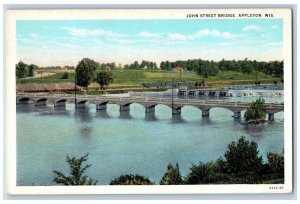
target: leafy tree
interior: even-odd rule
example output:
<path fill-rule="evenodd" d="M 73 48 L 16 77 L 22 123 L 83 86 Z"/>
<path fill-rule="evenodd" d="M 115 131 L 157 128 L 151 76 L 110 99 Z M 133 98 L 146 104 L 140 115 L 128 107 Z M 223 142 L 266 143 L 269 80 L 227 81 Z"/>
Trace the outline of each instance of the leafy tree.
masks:
<path fill-rule="evenodd" d="M 28 76 L 28 68 L 27 64 L 23 63 L 25 62 L 20 61 L 17 65 L 16 63 L 16 76 L 19 80 L 19 78 L 24 78 Z"/>
<path fill-rule="evenodd" d="M 268 160 L 268 164 L 272 172 L 282 177 L 284 176 L 284 155 L 283 153 L 281 154 L 269 152 L 267 155 Z"/>
<path fill-rule="evenodd" d="M 39 68 L 37 65 L 31 64 L 28 66 L 28 75 L 29 77 L 33 77 L 34 75 L 35 70 Z"/>
<path fill-rule="evenodd" d="M 62 79 L 68 79 L 69 77 L 69 76 L 68 72 L 64 72 L 61 78 Z"/>
<path fill-rule="evenodd" d="M 113 179 L 110 183 L 110 185 L 150 185 L 154 184 L 149 180 L 149 178 L 139 175 L 134 175 L 131 174 L 127 175 L 121 175 L 120 177 Z"/>
<path fill-rule="evenodd" d="M 265 119 L 266 115 L 266 108 L 265 104 L 264 99 L 260 98 L 251 104 L 250 108 L 247 109 L 244 115 L 246 122 L 252 122 L 256 124 L 260 122 Z"/>
<path fill-rule="evenodd" d="M 197 166 L 193 164 L 191 168 L 190 167 L 190 172 L 187 176 L 187 177 L 185 181 L 186 184 L 206 184 L 213 183 L 218 184 L 231 183 L 235 183 L 235 181 L 229 174 L 225 173 L 224 168 L 224 161 L 220 159 L 219 160 L 211 162 L 205 163 L 200 162 Z"/>
<path fill-rule="evenodd" d="M 170 163 L 167 167 L 167 171 L 162 178 L 160 182 L 160 185 L 178 185 L 183 183 L 182 177 L 180 172 L 178 163 L 177 162 L 175 167 L 171 164 Z"/>
<path fill-rule="evenodd" d="M 205 164 L 201 162 L 200 161 L 199 165 L 194 165 L 193 163 L 191 169 L 190 167 L 190 172 L 187 177 L 186 182 L 188 184 L 204 184 L 209 182 L 208 177 L 209 171 L 208 164 Z"/>
<path fill-rule="evenodd" d="M 71 175 L 67 176 L 62 173 L 58 171 L 53 171 L 53 172 L 56 176 L 53 181 L 57 183 L 57 184 L 68 185 L 96 185 L 98 181 L 94 181 L 86 176 L 83 175 L 83 173 L 92 165 L 88 164 L 83 167 L 82 168 L 82 163 L 86 161 L 88 158 L 88 154 L 84 155 L 86 156 L 80 157 L 78 160 L 76 157 L 72 157 L 72 158 L 68 156 L 67 155 L 66 160 L 70 167 L 70 174 Z"/>
<path fill-rule="evenodd" d="M 102 91 L 104 87 L 104 86 L 108 86 L 109 84 L 113 82 L 113 76 L 112 72 L 107 72 L 101 71 L 103 72 L 99 72 L 97 75 L 97 76 L 96 80 L 98 84 L 99 82 L 100 88 Z"/>
<path fill-rule="evenodd" d="M 86 90 L 88 90 L 88 86 L 94 78 L 95 71 L 97 67 L 97 63 L 95 61 L 88 58 L 83 58 L 78 64 L 76 68 L 76 84 L 80 86 L 82 86 L 86 88 Z"/>
<path fill-rule="evenodd" d="M 168 69 L 166 68 L 166 64 L 163 60 L 160 64 L 160 68 L 163 70 L 164 70 Z"/>
<path fill-rule="evenodd" d="M 224 161 L 225 165 L 224 169 L 225 169 L 226 173 L 230 174 L 239 178 L 240 178 L 241 183 L 259 183 L 261 180 L 261 174 L 263 166 L 262 158 L 259 154 L 258 146 L 256 142 L 246 140 L 243 135 L 237 142 L 233 142 L 228 145 L 228 148 L 224 155 L 225 159 Z"/>

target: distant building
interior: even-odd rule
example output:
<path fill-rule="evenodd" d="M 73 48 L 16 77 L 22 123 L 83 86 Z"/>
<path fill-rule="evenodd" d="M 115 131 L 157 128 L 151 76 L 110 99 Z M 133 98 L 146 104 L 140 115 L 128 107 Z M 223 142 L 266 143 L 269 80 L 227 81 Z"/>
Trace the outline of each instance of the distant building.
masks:
<path fill-rule="evenodd" d="M 173 68 L 172 71 L 179 72 L 183 72 L 185 70 L 181 67 L 177 66 Z"/>

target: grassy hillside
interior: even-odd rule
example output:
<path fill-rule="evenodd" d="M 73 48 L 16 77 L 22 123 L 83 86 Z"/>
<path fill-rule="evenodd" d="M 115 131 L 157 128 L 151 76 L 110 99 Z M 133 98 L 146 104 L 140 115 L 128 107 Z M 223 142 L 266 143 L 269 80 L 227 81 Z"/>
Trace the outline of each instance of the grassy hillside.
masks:
<path fill-rule="evenodd" d="M 226 84 L 230 84 L 253 83 L 256 79 L 262 82 L 260 83 L 267 82 L 280 81 L 280 79 L 272 76 L 261 73 L 258 73 L 257 76 L 253 74 L 245 74 L 240 72 L 228 71 L 221 71 L 215 76 L 207 78 L 202 77 L 193 72 L 176 72 L 156 70 L 113 70 L 114 82 L 109 86 L 112 88 L 140 87 L 141 84 L 145 82 L 161 82 L 172 81 L 172 77 L 176 81 L 203 81 L 207 82 L 209 86 L 222 86 Z M 51 76 L 39 78 L 23 79 L 18 79 L 16 83 L 56 83 L 69 82 L 74 83 L 74 79 L 75 75 L 73 70 L 68 70 L 69 78 L 67 79 L 61 79 L 64 71 L 60 70 L 47 70 L 47 72 L 52 72 L 57 74 Z M 92 83 L 90 87 L 98 87 L 98 83 Z"/>

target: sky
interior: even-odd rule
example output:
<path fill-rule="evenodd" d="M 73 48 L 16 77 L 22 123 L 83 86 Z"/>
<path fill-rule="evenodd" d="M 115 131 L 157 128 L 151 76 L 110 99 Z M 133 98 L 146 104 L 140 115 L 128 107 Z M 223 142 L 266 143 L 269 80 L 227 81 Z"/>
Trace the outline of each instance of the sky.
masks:
<path fill-rule="evenodd" d="M 28 64 L 35 64 L 41 66 L 55 66 L 76 65 L 83 58 L 88 57 L 100 63 L 116 62 L 116 64 L 125 64 L 143 60 L 153 61 L 159 63 L 166 60 L 173 61 L 177 60 L 198 59 L 219 61 L 223 59 L 230 60 L 241 60 L 247 58 L 250 60 L 265 61 L 283 60 L 283 23 L 282 19 L 176 19 L 169 20 L 161 19 L 139 20 L 21 20 L 17 21 L 16 33 L 17 39 L 17 62 L 21 60 Z"/>

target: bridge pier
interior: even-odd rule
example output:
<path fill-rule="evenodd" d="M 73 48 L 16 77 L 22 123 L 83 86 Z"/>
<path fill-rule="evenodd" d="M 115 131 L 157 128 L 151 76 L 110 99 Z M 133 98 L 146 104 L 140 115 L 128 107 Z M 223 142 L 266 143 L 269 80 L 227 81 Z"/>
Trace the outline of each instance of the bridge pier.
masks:
<path fill-rule="evenodd" d="M 208 117 L 209 115 L 210 109 L 205 109 L 207 110 L 202 110 L 202 117 Z"/>
<path fill-rule="evenodd" d="M 126 104 L 124 105 L 120 105 L 120 111 L 129 111 L 130 109 L 130 104 Z"/>
<path fill-rule="evenodd" d="M 172 115 L 180 115 L 181 113 L 181 107 L 173 107 L 172 110 Z"/>
<path fill-rule="evenodd" d="M 86 102 L 82 102 L 84 103 L 78 103 L 76 104 L 76 108 L 85 108 L 86 106 Z"/>
<path fill-rule="evenodd" d="M 268 116 L 268 121 L 274 121 L 274 113 L 269 113 Z"/>
<path fill-rule="evenodd" d="M 155 106 L 146 106 L 145 109 L 145 113 L 155 113 Z"/>
<path fill-rule="evenodd" d="M 232 117 L 237 118 L 241 118 L 241 111 L 236 111 L 235 113 L 234 111 L 234 116 Z"/>
<path fill-rule="evenodd" d="M 105 103 L 106 104 L 101 104 L 97 103 L 96 108 L 96 110 L 106 110 L 107 108 L 107 104 Z"/>

